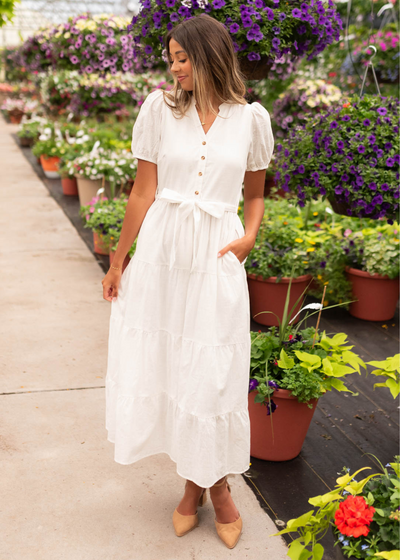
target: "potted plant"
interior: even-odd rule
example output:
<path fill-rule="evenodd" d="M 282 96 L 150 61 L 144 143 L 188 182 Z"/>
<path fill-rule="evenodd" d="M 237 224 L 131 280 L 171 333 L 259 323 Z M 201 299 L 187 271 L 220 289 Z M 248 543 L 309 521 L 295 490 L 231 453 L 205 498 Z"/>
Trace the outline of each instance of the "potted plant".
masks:
<path fill-rule="evenodd" d="M 17 133 L 21 147 L 32 147 L 40 135 L 41 121 L 42 120 L 32 119 L 20 124 L 20 128 Z"/>
<path fill-rule="evenodd" d="M 257 235 L 256 242 L 245 263 L 250 298 L 251 314 L 254 321 L 270 326 L 278 326 L 276 316 L 282 317 L 283 310 L 290 279 L 292 278 L 292 285 L 290 306 L 303 293 L 312 280 L 313 275 L 315 243 L 314 236 L 303 229 L 303 220 L 295 206 L 284 200 L 275 200 L 269 198 L 264 199 L 265 213 Z M 267 309 L 275 314 L 262 314 Z M 296 311 L 301 308 L 301 301 Z"/>
<path fill-rule="evenodd" d="M 277 146 L 277 182 L 287 192 L 291 191 L 296 193 L 299 206 L 304 207 L 306 201 L 316 199 L 321 195 L 329 200 L 335 212 L 349 216 L 378 219 L 384 217 L 390 223 L 397 219 L 399 191 L 398 185 L 400 156 L 397 147 L 399 108 L 399 100 L 392 97 L 366 95 L 361 98 L 354 96 L 350 102 L 328 109 L 326 113 L 309 120 L 305 125 L 294 130 L 287 139 Z"/>
<path fill-rule="evenodd" d="M 121 195 L 121 197 L 110 200 L 106 197 L 95 196 L 91 201 L 89 205 L 81 207 L 80 212 L 81 216 L 85 219 L 84 227 L 92 229 L 94 242 L 94 249 L 97 254 L 109 255 L 110 251 L 110 245 L 114 244 L 114 241 L 118 239 L 126 209 L 127 199 L 126 195 Z"/>
<path fill-rule="evenodd" d="M 395 456 L 394 461 L 383 466 L 375 456 L 381 467 L 381 472 L 372 474 L 358 481 L 355 475 L 371 467 L 363 467 L 351 475 L 348 468 L 343 469 L 345 474 L 337 479 L 335 489 L 323 495 L 312 497 L 308 501 L 315 508 L 297 518 L 288 521 L 285 529 L 268 536 L 275 536 L 293 532 L 297 537 L 289 545 L 288 556 L 293 560 L 323 560 L 324 548 L 319 541 L 329 529 L 333 532 L 337 553 L 336 560 L 380 558 L 388 560 L 400 560 L 398 529 L 400 502 L 400 456 Z"/>
<path fill-rule="evenodd" d="M 25 104 L 24 100 L 20 99 L 14 99 L 8 98 L 2 103 L 1 110 L 6 113 L 9 119 L 12 124 L 19 124 L 24 114 L 24 110 Z"/>
<path fill-rule="evenodd" d="M 380 225 L 375 228 L 366 228 L 356 231 L 347 230 L 345 240 L 345 250 L 347 254 L 347 264 L 345 273 L 352 285 L 352 289 L 354 302 L 350 304 L 349 310 L 350 314 L 363 320 L 376 321 L 383 321 L 391 319 L 395 313 L 399 295 L 399 269 L 398 265 L 399 247 L 399 226 L 397 222 L 393 225 L 387 224 Z"/>
<path fill-rule="evenodd" d="M 308 318 L 308 313 L 295 329 L 291 326 L 296 316 L 291 318 L 296 302 L 288 314 L 290 291 L 290 283 L 282 319 L 277 333 L 275 326 L 269 328 L 269 333 L 251 332 L 251 358 L 248 405 L 251 429 L 251 455 L 261 459 L 273 461 L 285 461 L 295 458 L 300 452 L 319 398 L 327 391 L 334 389 L 353 393 L 343 382 L 341 378 L 356 371 L 360 374 L 360 366 L 366 367 L 362 359 L 350 350 L 353 346 L 347 346 L 346 333 L 338 333 L 332 338 L 328 337 L 324 331 L 321 336 L 318 332 L 319 317 L 316 329 L 312 327 L 300 329 L 300 324 Z M 320 314 L 323 305 L 311 303 L 302 309 L 317 309 Z"/>
<path fill-rule="evenodd" d="M 261 79 L 267 75 L 275 59 L 287 53 L 296 58 L 307 57 L 311 59 L 324 50 L 326 46 L 339 38 L 342 23 L 333 1 L 314 3 L 305 3 L 296 0 L 290 3 L 276 2 L 267 7 L 262 0 L 250 4 L 235 0 L 228 2 L 224 0 L 215 0 L 211 2 L 204 0 L 177 2 L 173 0 L 142 0 L 142 6 L 138 15 L 134 16 L 128 30 L 133 36 L 136 52 L 145 65 L 151 65 L 165 55 L 160 39 L 175 25 L 193 16 L 207 14 L 225 25 L 231 35 L 234 47 L 237 52 L 242 71 L 247 79 Z"/>
<path fill-rule="evenodd" d="M 364 71 L 373 54 L 372 49 L 367 48 L 372 45 L 378 49 L 373 61 L 375 72 L 380 83 L 396 83 L 399 75 L 398 55 L 399 45 L 399 37 L 395 24 L 387 28 L 383 29 L 371 35 L 368 40 L 364 40 L 357 45 L 353 52 L 352 59 L 363 67 Z M 352 64 L 350 68 L 353 74 L 357 73 Z"/>
<path fill-rule="evenodd" d="M 130 178 L 136 173 L 137 165 L 137 160 L 127 151 L 105 149 L 94 146 L 92 151 L 81 156 L 72 161 L 75 177 L 77 177 L 79 198 L 81 206 L 86 206 L 96 194 L 99 188 L 105 188 L 105 195 L 109 198 L 114 198 Z"/>

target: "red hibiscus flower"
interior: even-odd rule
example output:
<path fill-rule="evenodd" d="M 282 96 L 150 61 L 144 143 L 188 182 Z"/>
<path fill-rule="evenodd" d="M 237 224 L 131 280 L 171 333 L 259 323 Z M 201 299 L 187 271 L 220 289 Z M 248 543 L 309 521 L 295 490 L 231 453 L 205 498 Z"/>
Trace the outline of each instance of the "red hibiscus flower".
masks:
<path fill-rule="evenodd" d="M 356 537 L 356 538 L 362 535 L 367 536 L 369 532 L 369 528 L 368 526 L 371 522 L 375 511 L 374 507 L 368 505 L 362 496 L 353 496 L 349 495 L 344 501 L 340 503 L 338 510 L 335 513 L 335 523 L 339 530 L 343 535 Z"/>

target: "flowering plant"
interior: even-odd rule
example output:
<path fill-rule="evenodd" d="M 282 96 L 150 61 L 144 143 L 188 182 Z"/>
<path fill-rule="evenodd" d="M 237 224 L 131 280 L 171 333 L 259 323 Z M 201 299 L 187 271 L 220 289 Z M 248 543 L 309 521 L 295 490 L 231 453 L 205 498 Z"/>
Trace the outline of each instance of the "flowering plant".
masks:
<path fill-rule="evenodd" d="M 372 558 L 385 558 L 391 560 L 398 560 L 400 556 L 398 548 L 398 527 L 400 503 L 399 481 L 400 471 L 400 457 L 395 455 L 395 460 L 384 467 L 375 457 L 381 468 L 381 472 L 372 474 L 359 481 L 354 477 L 360 472 L 371 467 L 362 468 L 349 475 L 349 468 L 343 468 L 345 474 L 337 479 L 335 489 L 323 495 L 312 497 L 307 501 L 316 508 L 311 510 L 297 518 L 288 521 L 286 528 L 270 536 L 275 536 L 287 533 L 296 533 L 300 535 L 290 543 L 288 555 L 292 560 L 322 560 L 325 548 L 318 542 L 331 527 L 335 538 L 335 546 L 339 546 L 345 558 L 367 559 Z"/>
<path fill-rule="evenodd" d="M 385 30 L 379 31 L 371 36 L 367 41 L 363 41 L 354 49 L 353 56 L 354 60 L 360 63 L 365 67 L 373 54 L 372 50 L 368 49 L 369 45 L 374 45 L 377 50 L 377 56 L 375 56 L 373 61 L 375 70 L 379 75 L 379 79 L 383 79 L 389 81 L 396 82 L 399 75 L 399 36 L 395 29 L 393 30 Z"/>
<path fill-rule="evenodd" d="M 66 23 L 43 28 L 36 34 L 25 41 L 19 50 L 9 56 L 17 65 L 26 67 L 29 71 L 40 72 L 50 67 L 60 69 L 77 70 L 82 73 L 103 72 L 114 74 L 118 71 L 129 72 L 140 72 L 141 68 L 135 57 L 134 46 L 131 36 L 125 32 L 129 20 L 125 18 L 108 14 L 95 15 L 83 14 L 68 19 Z"/>
<path fill-rule="evenodd" d="M 80 214 L 85 221 L 84 227 L 89 228 L 98 233 L 104 243 L 110 246 L 115 246 L 119 239 L 126 210 L 128 198 L 124 193 L 118 198 L 116 197 L 111 200 L 106 197 L 101 198 L 98 196 L 93 198 L 89 205 L 80 207 Z M 136 247 L 136 239 L 128 253 L 131 257 Z"/>
<path fill-rule="evenodd" d="M 276 276 L 278 282 L 283 277 L 288 277 L 293 273 L 296 277 L 305 274 L 313 274 L 320 263 L 321 257 L 321 252 L 316 250 L 317 245 L 325 240 L 326 233 L 321 230 L 319 222 L 319 211 L 308 218 L 307 225 L 305 221 L 305 217 L 292 201 L 281 198 L 275 200 L 271 198 L 264 198 L 265 213 L 257 235 L 256 242 L 245 263 L 245 268 L 248 273 L 260 276 L 264 279 Z M 243 215 L 243 209 L 239 215 Z"/>
<path fill-rule="evenodd" d="M 346 261 L 347 265 L 357 269 L 366 271 L 370 274 L 379 274 L 383 276 L 387 276 L 391 279 L 397 278 L 399 274 L 398 258 L 399 254 L 399 226 L 397 222 L 393 225 L 385 224 L 383 225 L 379 224 L 376 228 L 368 227 L 355 231 L 347 228 L 344 233 L 344 241 L 343 245 L 347 256 Z"/>
<path fill-rule="evenodd" d="M 307 116 L 321 113 L 341 99 L 342 95 L 340 89 L 334 85 L 330 84 L 323 80 L 316 80 L 297 78 L 289 87 L 286 91 L 280 94 L 278 99 L 274 102 L 272 121 L 277 129 L 276 135 L 280 137 L 286 136 L 289 130 L 296 125 L 303 123 Z"/>
<path fill-rule="evenodd" d="M 1 104 L 1 110 L 10 113 L 16 112 L 28 114 L 32 114 L 37 107 L 39 103 L 35 100 L 23 99 L 8 98 Z"/>
<path fill-rule="evenodd" d="M 384 217 L 392 224 L 398 213 L 399 186 L 398 188 L 400 155 L 398 133 L 399 99 L 367 95 L 362 98 L 355 96 L 351 102 L 336 107 L 332 107 L 325 113 L 310 120 L 300 128 L 295 129 L 282 143 L 277 145 L 277 164 L 278 170 L 276 177 L 278 184 L 283 190 L 296 192 L 299 206 L 305 206 L 305 200 L 317 199 L 321 195 L 348 205 L 347 215 L 360 217 L 368 216 L 374 219 Z"/>
<path fill-rule="evenodd" d="M 137 160 L 131 153 L 127 152 L 114 151 L 99 147 L 99 148 L 82 155 L 70 162 L 69 161 L 67 166 L 70 170 L 69 175 L 74 171 L 75 176 L 93 180 L 104 179 L 113 185 L 120 185 L 124 184 L 130 179 L 136 175 L 137 164 Z"/>
<path fill-rule="evenodd" d="M 138 15 L 134 16 L 127 30 L 132 33 L 137 50 L 145 65 L 153 64 L 156 59 L 165 58 L 162 42 L 164 34 L 175 25 L 191 17 L 205 13 L 223 23 L 231 35 L 234 47 L 239 56 L 251 61 L 260 60 L 262 55 L 274 60 L 289 52 L 292 56 L 313 58 L 325 49 L 327 45 L 338 39 L 342 23 L 332 0 L 324 3 L 320 0 L 283 2 L 283 0 L 275 0 L 271 3 L 261 0 L 251 0 L 245 3 L 240 0 L 227 1 L 223 0 L 181 0 L 141 0 L 142 5 Z"/>

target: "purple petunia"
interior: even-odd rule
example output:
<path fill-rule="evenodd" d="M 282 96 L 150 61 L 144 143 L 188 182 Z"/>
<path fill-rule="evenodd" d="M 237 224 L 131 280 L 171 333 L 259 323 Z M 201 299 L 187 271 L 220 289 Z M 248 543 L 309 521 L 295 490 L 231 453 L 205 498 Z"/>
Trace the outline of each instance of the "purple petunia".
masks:
<path fill-rule="evenodd" d="M 341 176 L 341 181 L 346 182 L 349 180 L 349 176 L 345 173 Z"/>
<path fill-rule="evenodd" d="M 371 122 L 369 119 L 365 119 L 363 122 L 363 125 L 366 126 L 370 126 Z"/>
<path fill-rule="evenodd" d="M 365 146 L 363 145 L 359 145 L 357 148 L 358 152 L 361 154 L 365 153 Z"/>
<path fill-rule="evenodd" d="M 344 148 L 344 142 L 342 141 L 338 141 L 337 143 L 337 147 L 340 149 Z"/>
<path fill-rule="evenodd" d="M 214 9 L 218 9 L 222 8 L 226 4 L 225 0 L 213 0 L 212 4 L 214 8 Z"/>
<path fill-rule="evenodd" d="M 368 186 L 368 188 L 375 191 L 377 188 L 377 184 L 375 182 L 371 182 Z"/>
<path fill-rule="evenodd" d="M 230 29 L 230 33 L 234 34 L 238 32 L 240 30 L 240 26 L 236 23 L 234 23 L 230 26 L 229 31 Z"/>
<path fill-rule="evenodd" d="M 342 120 L 348 122 L 346 121 L 350 121 L 350 116 L 348 115 L 344 115 L 342 118 Z"/>
<path fill-rule="evenodd" d="M 282 21 L 285 20 L 287 16 L 286 15 L 284 12 L 282 12 L 279 14 L 279 18 L 281 22 Z"/>
<path fill-rule="evenodd" d="M 302 11 L 297 8 L 296 8 L 292 10 L 292 16 L 296 18 L 300 18 L 302 15 Z"/>
<path fill-rule="evenodd" d="M 249 384 L 249 393 L 256 388 L 259 384 L 259 382 L 255 379 L 250 379 Z"/>
<path fill-rule="evenodd" d="M 280 45 L 280 39 L 276 37 L 272 39 L 272 45 L 275 49 L 276 48 Z"/>
<path fill-rule="evenodd" d="M 152 49 L 151 45 L 146 45 L 144 51 L 145 49 L 145 53 L 147 54 L 151 54 L 153 51 L 153 47 Z"/>
<path fill-rule="evenodd" d="M 332 123 L 330 125 L 330 129 L 335 129 L 339 126 L 338 125 L 337 121 L 332 121 Z"/>
<path fill-rule="evenodd" d="M 387 108 L 383 107 L 379 107 L 377 110 L 378 114 L 381 116 L 385 116 L 387 112 Z"/>
<path fill-rule="evenodd" d="M 381 186 L 381 190 L 384 191 L 388 191 L 390 187 L 389 186 L 387 183 L 383 183 Z"/>
<path fill-rule="evenodd" d="M 395 162 L 395 160 L 391 157 L 386 160 L 386 165 L 389 167 L 393 167 L 393 166 Z"/>
<path fill-rule="evenodd" d="M 269 415 L 275 411 L 278 406 L 271 398 L 270 403 L 266 401 L 267 411 L 267 415 Z M 271 407 L 270 405 L 271 403 Z"/>

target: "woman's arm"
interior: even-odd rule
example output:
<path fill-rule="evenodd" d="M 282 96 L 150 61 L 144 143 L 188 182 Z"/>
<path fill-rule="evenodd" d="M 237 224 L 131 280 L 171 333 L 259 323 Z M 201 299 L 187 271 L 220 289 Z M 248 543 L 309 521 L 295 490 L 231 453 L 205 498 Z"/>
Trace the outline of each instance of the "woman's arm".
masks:
<path fill-rule="evenodd" d="M 254 246 L 259 228 L 261 224 L 264 214 L 264 189 L 266 173 L 266 169 L 252 172 L 247 170 L 244 177 L 244 207 L 245 235 L 241 238 L 234 241 L 225 246 L 218 254 L 219 257 L 224 255 L 228 251 L 232 251 L 241 263 L 246 258 Z"/>
<path fill-rule="evenodd" d="M 122 264 L 129 250 L 137 236 L 145 216 L 149 208 L 154 201 L 157 184 L 157 164 L 147 161 L 138 159 L 137 171 L 133 187 L 129 197 L 120 237 L 113 261 L 113 266 L 122 269 Z M 103 289 L 103 298 L 109 301 L 118 296 L 118 287 L 122 271 L 111 267 L 102 281 Z"/>

